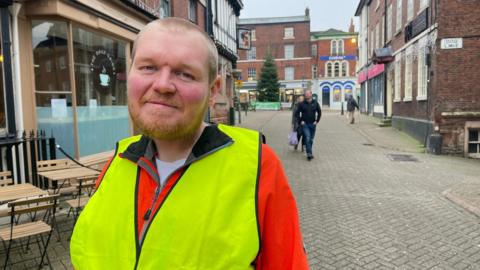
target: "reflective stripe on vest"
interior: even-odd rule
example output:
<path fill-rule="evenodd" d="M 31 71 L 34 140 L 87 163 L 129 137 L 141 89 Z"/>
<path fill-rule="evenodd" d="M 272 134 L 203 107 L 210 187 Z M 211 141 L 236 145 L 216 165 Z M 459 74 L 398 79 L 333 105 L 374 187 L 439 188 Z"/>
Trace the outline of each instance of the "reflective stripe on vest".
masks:
<path fill-rule="evenodd" d="M 72 262 L 76 270 L 93 269 L 194 269 L 198 270 L 223 269 L 253 269 L 252 263 L 255 259 L 259 250 L 259 236 L 256 212 L 256 198 L 260 145 L 258 132 L 219 125 L 219 129 L 232 138 L 234 143 L 196 161 L 189 166 L 165 200 L 161 207 L 154 216 L 141 247 L 136 238 L 136 199 L 137 165 L 130 161 L 116 156 L 111 163 L 99 188 L 90 200 L 77 221 L 71 240 L 71 254 Z M 141 139 L 137 136 L 119 142 L 117 153 L 121 153 L 132 143 Z"/>

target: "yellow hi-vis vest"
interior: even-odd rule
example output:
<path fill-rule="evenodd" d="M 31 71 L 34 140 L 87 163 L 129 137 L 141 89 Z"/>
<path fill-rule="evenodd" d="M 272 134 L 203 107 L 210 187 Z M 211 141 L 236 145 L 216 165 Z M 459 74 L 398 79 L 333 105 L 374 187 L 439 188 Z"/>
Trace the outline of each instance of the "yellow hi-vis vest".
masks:
<path fill-rule="evenodd" d="M 257 179 L 259 175 L 260 133 L 243 129 L 219 125 L 219 129 L 233 139 L 233 143 L 206 156 L 192 163 L 184 173 L 158 210 L 146 232 L 142 244 L 136 238 L 136 206 L 137 164 L 118 156 L 131 144 L 139 140 L 140 136 L 130 137 L 119 142 L 116 153 L 97 191 L 92 197 L 81 214 L 75 226 L 70 245 L 72 263 L 76 270 L 116 269 L 205 270 L 236 270 L 255 269 L 251 264 L 255 259 L 260 247 L 256 207 Z"/>

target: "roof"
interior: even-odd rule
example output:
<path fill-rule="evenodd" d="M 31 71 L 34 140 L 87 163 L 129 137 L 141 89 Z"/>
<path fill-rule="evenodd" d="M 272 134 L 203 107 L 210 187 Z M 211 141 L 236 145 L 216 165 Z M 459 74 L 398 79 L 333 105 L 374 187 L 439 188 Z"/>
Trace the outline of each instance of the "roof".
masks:
<path fill-rule="evenodd" d="M 363 8 L 365 4 L 369 5 L 371 1 L 372 0 L 360 0 L 360 1 L 355 12 L 355 16 L 360 16 Z"/>
<path fill-rule="evenodd" d="M 259 18 L 251 18 L 239 19 L 238 24 L 239 25 L 263 24 L 267 24 L 286 23 L 305 22 L 309 22 L 310 20 L 309 16 L 302 15 L 302 16 L 277 17 Z"/>
<path fill-rule="evenodd" d="M 310 33 L 311 37 L 316 38 L 322 37 L 341 36 L 352 35 L 356 35 L 359 33 L 351 33 L 331 28 L 325 31 L 314 31 Z"/>

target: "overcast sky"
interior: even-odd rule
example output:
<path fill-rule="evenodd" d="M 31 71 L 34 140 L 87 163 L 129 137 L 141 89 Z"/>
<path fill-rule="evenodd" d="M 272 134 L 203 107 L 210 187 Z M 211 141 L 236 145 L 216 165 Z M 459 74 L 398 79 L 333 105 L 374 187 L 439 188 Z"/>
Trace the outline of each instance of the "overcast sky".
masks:
<path fill-rule="evenodd" d="M 355 30 L 358 31 L 358 18 L 353 16 L 360 0 L 242 0 L 244 7 L 241 11 L 240 18 L 275 17 L 294 16 L 303 15 L 307 5 L 310 9 L 311 31 L 319 31 L 326 30 L 330 28 L 334 28 L 340 30 L 347 31 L 350 24 L 350 19 L 354 18 Z"/>

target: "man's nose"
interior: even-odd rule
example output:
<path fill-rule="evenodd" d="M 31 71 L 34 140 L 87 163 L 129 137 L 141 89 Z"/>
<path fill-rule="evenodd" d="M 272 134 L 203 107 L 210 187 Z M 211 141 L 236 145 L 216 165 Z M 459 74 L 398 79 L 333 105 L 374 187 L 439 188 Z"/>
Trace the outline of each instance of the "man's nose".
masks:
<path fill-rule="evenodd" d="M 173 83 L 171 73 L 172 73 L 170 68 L 161 68 L 157 73 L 154 79 L 154 81 L 152 86 L 154 90 L 160 93 L 171 93 L 175 92 L 175 87 Z"/>

